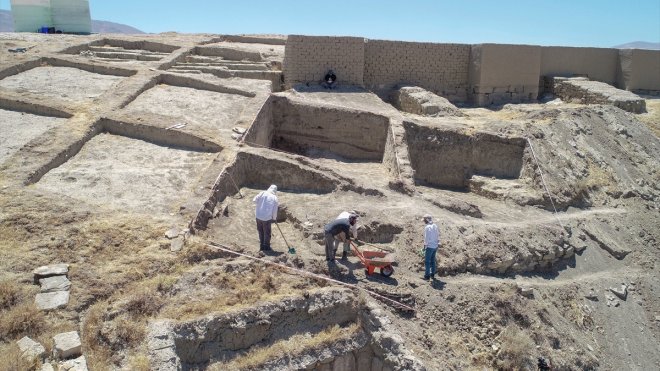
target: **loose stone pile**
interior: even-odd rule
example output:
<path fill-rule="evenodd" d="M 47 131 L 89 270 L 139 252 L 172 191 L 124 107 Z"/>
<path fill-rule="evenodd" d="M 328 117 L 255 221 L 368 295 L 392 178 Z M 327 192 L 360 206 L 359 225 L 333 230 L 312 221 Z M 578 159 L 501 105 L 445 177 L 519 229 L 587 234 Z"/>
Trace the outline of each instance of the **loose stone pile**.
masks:
<path fill-rule="evenodd" d="M 572 78 L 554 77 L 552 83 L 554 94 L 566 102 L 574 101 L 585 104 L 610 104 L 632 113 L 642 113 L 646 111 L 646 104 L 645 100 L 634 93 L 619 89 L 605 83 L 596 81 L 591 81 L 585 78 Z"/>

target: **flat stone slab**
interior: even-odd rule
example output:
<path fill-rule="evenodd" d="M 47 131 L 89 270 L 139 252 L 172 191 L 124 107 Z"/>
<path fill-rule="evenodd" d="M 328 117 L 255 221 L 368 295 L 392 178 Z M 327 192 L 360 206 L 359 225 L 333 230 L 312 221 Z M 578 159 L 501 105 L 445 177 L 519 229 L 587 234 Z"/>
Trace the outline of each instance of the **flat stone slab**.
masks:
<path fill-rule="evenodd" d="M 39 343 L 26 336 L 19 340 L 17 344 L 21 352 L 22 357 L 32 360 L 36 358 L 41 358 L 45 356 L 46 352 L 45 348 Z"/>
<path fill-rule="evenodd" d="M 71 288 L 71 283 L 66 276 L 53 276 L 45 278 L 39 280 L 41 287 L 41 292 L 43 293 L 50 292 L 63 291 L 67 291 Z"/>
<path fill-rule="evenodd" d="M 55 264 L 41 267 L 37 268 L 33 271 L 35 282 L 42 278 L 44 278 L 61 275 L 68 275 L 69 264 Z"/>
<path fill-rule="evenodd" d="M 58 334 L 53 337 L 54 345 L 54 352 L 57 357 L 64 359 L 81 355 L 81 341 L 79 335 L 75 330 L 70 332 L 62 333 Z"/>
<path fill-rule="evenodd" d="M 40 293 L 36 295 L 35 299 L 35 303 L 38 309 L 43 310 L 51 310 L 64 307 L 68 304 L 69 298 L 69 291 L 58 291 L 56 292 Z"/>
<path fill-rule="evenodd" d="M 79 358 L 66 361 L 61 363 L 58 368 L 59 371 L 88 371 L 86 360 L 84 356 L 77 357 Z"/>
<path fill-rule="evenodd" d="M 553 85 L 554 93 L 564 101 L 578 101 L 585 104 L 609 104 L 633 113 L 642 113 L 646 111 L 646 100 L 631 92 L 619 89 L 603 82 L 593 81 L 583 78 L 569 78 L 555 77 Z"/>

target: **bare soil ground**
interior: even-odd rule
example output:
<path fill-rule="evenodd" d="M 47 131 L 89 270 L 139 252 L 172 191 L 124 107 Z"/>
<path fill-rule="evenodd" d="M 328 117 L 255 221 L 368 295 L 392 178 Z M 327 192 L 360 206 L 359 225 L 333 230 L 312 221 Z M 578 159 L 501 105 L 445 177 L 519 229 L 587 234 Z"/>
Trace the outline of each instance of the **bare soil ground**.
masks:
<path fill-rule="evenodd" d="M 648 370 L 660 368 L 660 282 L 658 278 L 660 177 L 659 100 L 647 96 L 648 113 L 634 115 L 606 105 L 587 106 L 557 102 L 486 108 L 460 108 L 465 117 L 425 117 L 403 113 L 371 93 L 349 86 L 330 92 L 310 86 L 275 95 L 292 104 L 278 115 L 287 125 L 315 123 L 292 111 L 298 104 L 320 117 L 328 112 L 385 117 L 396 134 L 395 144 L 385 149 L 386 160 L 394 147 L 398 171 L 388 162 L 348 160 L 332 151 L 342 138 L 319 135 L 313 139 L 328 146 L 295 154 L 236 142 L 228 134 L 235 125 L 248 129 L 266 102 L 268 81 L 197 76 L 210 83 L 256 91 L 256 98 L 167 85 L 141 90 L 157 73 L 154 62 L 130 62 L 137 74 L 127 78 L 88 73 L 74 68 L 39 67 L 0 80 L 0 102 L 22 101 L 26 104 L 0 106 L 0 322 L 0 358 L 11 360 L 0 369 L 25 369 L 14 342 L 28 335 L 52 351 L 52 336 L 63 331 L 79 331 L 90 370 L 150 369 L 147 324 L 157 320 L 190 321 L 229 313 L 241 317 L 247 308 L 315 292 L 329 284 L 225 254 L 205 244 L 212 240 L 249 255 L 324 275 L 364 288 L 413 298 L 416 314 L 403 314 L 384 304 L 378 304 L 403 345 L 429 369 L 534 369 L 537 357 L 546 357 L 555 369 L 606 370 Z M 394 276 L 367 275 L 356 256 L 329 266 L 324 258 L 322 227 L 341 212 L 353 209 L 360 213 L 358 238 L 397 254 Z M 32 269 L 51 263 L 70 263 L 71 299 L 65 308 L 44 313 L 35 308 Z M 19 56 L 0 50 L 0 70 L 100 38 L 0 34 L 1 45 L 35 46 Z M 272 183 L 280 185 L 280 227 L 287 242 L 273 225 L 273 254 L 259 254 L 252 197 Z M 440 227 L 439 275 L 432 281 L 423 280 L 421 216 L 431 212 Z M 331 327 L 315 334 L 299 334 L 277 342 L 279 348 L 296 355 L 309 348 L 317 358 L 342 330 Z M 413 174 L 437 169 L 432 160 L 466 170 L 465 187 L 452 188 L 417 179 Z M 223 149 L 218 153 L 200 152 L 157 139 L 175 138 L 164 119 L 189 124 L 179 132 L 208 141 Z M 175 33 L 135 37 L 187 48 L 213 45 L 214 35 L 180 35 Z M 275 356 L 258 346 L 239 350 L 231 365 L 257 369 Z M 85 136 L 105 117 L 123 117 L 142 124 L 129 126 L 125 136 L 107 133 Z M 72 111 L 72 119 L 59 119 L 23 112 L 34 103 Z M 193 235 L 187 230 L 206 200 L 211 212 L 207 227 Z M 261 52 L 264 58 L 278 59 L 282 47 L 246 43 L 235 48 Z M 108 67 L 125 65 L 120 61 L 100 61 L 73 54 L 72 61 Z M 519 161 L 520 175 L 508 178 L 497 171 Z M 409 173 L 413 188 L 407 194 L 395 186 Z M 113 88 L 118 99 L 99 102 L 93 99 Z M 460 155 L 437 160 L 432 154 L 448 149 Z M 414 150 L 429 154 L 419 162 L 409 161 Z M 173 241 L 185 239 L 183 250 L 172 251 Z M 627 296 L 617 297 L 611 290 L 627 286 Z M 164 233 L 174 227 L 178 237 L 170 240 Z M 255 154 L 249 161 L 235 159 L 246 153 Z M 508 148 L 521 148 L 519 157 L 512 156 Z M 271 121 L 260 128 L 278 131 Z M 133 97 L 124 109 L 120 97 Z M 219 174 L 226 165 L 233 178 Z M 287 243 L 296 249 L 296 255 L 288 254 Z M 42 174 L 33 185 L 30 174 Z M 310 139 L 299 132 L 299 143 Z"/>

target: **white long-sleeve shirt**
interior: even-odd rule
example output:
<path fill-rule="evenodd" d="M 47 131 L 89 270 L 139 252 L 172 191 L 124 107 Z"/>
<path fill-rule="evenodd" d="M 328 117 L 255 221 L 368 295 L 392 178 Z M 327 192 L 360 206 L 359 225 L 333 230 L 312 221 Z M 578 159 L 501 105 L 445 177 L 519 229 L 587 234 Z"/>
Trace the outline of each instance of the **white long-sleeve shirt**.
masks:
<path fill-rule="evenodd" d="M 353 238 L 357 239 L 357 221 L 356 223 L 350 226 L 350 231 Z M 336 219 L 336 220 L 341 219 L 347 219 L 350 217 L 350 213 L 346 211 L 345 211 L 341 213 L 340 213 Z"/>
<path fill-rule="evenodd" d="M 439 244 L 439 229 L 435 223 L 431 223 L 426 225 L 424 229 L 424 247 L 434 249 L 438 248 Z"/>
<path fill-rule="evenodd" d="M 276 220 L 278 211 L 278 199 L 271 189 L 272 187 L 268 189 L 270 190 L 260 192 L 253 200 L 256 205 L 256 218 L 263 221 Z"/>

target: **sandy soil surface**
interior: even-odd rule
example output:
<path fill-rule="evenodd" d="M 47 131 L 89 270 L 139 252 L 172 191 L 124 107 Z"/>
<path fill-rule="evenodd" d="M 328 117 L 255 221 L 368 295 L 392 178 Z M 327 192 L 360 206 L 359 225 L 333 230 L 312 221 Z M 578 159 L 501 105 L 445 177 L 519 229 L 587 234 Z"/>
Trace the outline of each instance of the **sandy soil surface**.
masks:
<path fill-rule="evenodd" d="M 146 112 L 175 117 L 183 123 L 191 125 L 188 129 L 198 128 L 231 130 L 235 125 L 237 120 L 243 109 L 250 99 L 239 95 L 227 94 L 195 89 L 161 84 L 145 92 L 125 108 L 126 112 L 133 113 Z"/>
<path fill-rule="evenodd" d="M 194 152 L 161 146 L 142 141 L 109 134 L 99 134 L 86 143 L 78 154 L 61 166 L 48 172 L 36 185 L 40 189 L 57 193 L 92 205 L 143 213 L 169 213 L 178 211 L 182 199 L 190 192 L 190 188 L 217 154 Z"/>
<path fill-rule="evenodd" d="M 66 119 L 34 115 L 26 113 L 4 110 L 0 109 L 0 163 L 4 162 L 24 145 L 51 129 L 65 122 Z"/>
<path fill-rule="evenodd" d="M 124 79 L 123 77 L 97 74 L 70 67 L 38 67 L 16 75 L 8 77 L 0 81 L 0 88 L 10 90 L 19 93 L 29 93 L 58 100 L 70 102 L 88 102 L 101 95 L 115 86 Z"/>

